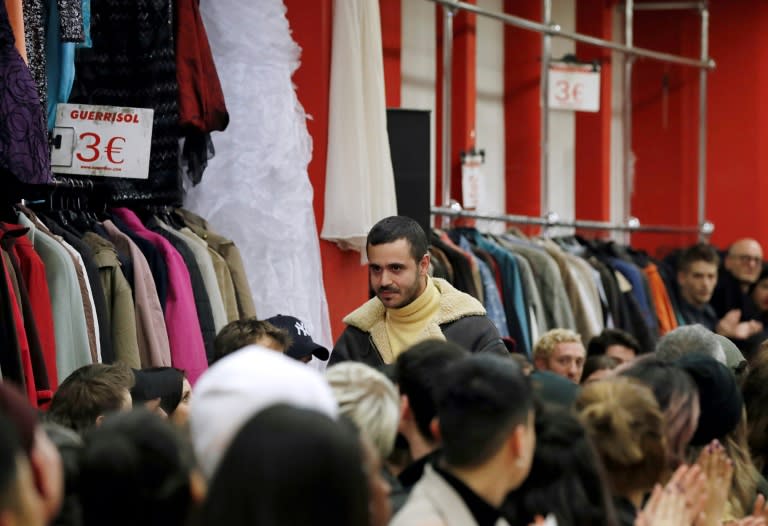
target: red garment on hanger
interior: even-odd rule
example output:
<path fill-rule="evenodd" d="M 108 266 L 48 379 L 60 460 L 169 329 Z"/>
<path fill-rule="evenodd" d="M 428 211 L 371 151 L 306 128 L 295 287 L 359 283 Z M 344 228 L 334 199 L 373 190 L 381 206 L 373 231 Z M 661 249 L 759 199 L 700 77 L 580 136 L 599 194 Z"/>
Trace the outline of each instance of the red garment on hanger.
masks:
<path fill-rule="evenodd" d="M 22 273 L 21 277 L 26 285 L 41 345 L 50 388 L 54 392 L 58 386 L 56 359 L 56 348 L 55 333 L 51 300 L 43 261 L 34 249 L 32 242 L 27 236 L 21 236 L 16 239 L 13 245 L 13 252 L 17 259 Z M 3 229 L 23 228 L 16 225 L 3 223 Z"/>
<path fill-rule="evenodd" d="M 34 375 L 28 342 L 19 303 L 6 263 L 5 258 L 0 257 L 0 262 L 3 266 L 3 270 L 11 298 L 10 305 L 15 323 L 18 341 L 27 397 L 31 405 L 36 408 L 38 407 L 37 398 L 37 391 L 35 385 Z"/>
<path fill-rule="evenodd" d="M 223 131 L 229 123 L 229 117 L 226 107 L 223 93 L 202 19 L 200 13 L 198 0 L 177 0 L 175 17 L 176 21 L 176 53 L 177 79 L 179 87 L 179 97 L 180 125 L 183 130 L 190 127 L 205 133 L 213 131 Z"/>

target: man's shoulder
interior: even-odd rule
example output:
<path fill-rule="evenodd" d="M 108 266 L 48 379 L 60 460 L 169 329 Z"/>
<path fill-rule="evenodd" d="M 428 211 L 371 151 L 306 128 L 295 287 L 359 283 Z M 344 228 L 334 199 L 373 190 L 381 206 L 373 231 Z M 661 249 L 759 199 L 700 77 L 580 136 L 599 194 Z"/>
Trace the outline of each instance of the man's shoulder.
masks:
<path fill-rule="evenodd" d="M 436 320 L 439 325 L 441 325 L 455 321 L 468 316 L 486 316 L 486 310 L 480 301 L 469 294 L 459 290 L 454 287 L 446 280 L 439 278 L 432 278 L 436 286 L 440 292 L 440 306 Z"/>
<path fill-rule="evenodd" d="M 716 292 L 728 291 L 729 292 L 733 291 L 741 294 L 741 284 L 737 277 L 722 265 L 718 269 L 718 278 L 715 287 Z"/>
<path fill-rule="evenodd" d="M 460 497 L 441 476 L 428 466 L 422 477 L 414 487 L 407 502 L 400 512 L 396 514 L 392 521 L 390 526 L 449 526 L 457 508 L 460 515 L 470 515 L 462 513 L 463 503 Z"/>
<path fill-rule="evenodd" d="M 329 362 L 329 366 L 344 361 L 353 361 L 362 362 L 375 367 L 383 366 L 383 361 L 371 339 L 370 333 L 352 325 L 348 325 L 341 334 L 335 343 Z"/>
<path fill-rule="evenodd" d="M 712 331 L 714 331 L 718 320 L 715 310 L 710 303 L 708 303 L 700 307 L 695 306 L 687 302 L 681 298 L 679 303 L 680 307 L 680 311 L 683 317 L 688 324 L 700 324 Z"/>
<path fill-rule="evenodd" d="M 346 316 L 342 320 L 348 327 L 352 327 L 361 330 L 365 332 L 369 332 L 372 326 L 383 319 L 385 314 L 385 307 L 378 298 L 374 297 L 369 300 Z"/>
<path fill-rule="evenodd" d="M 399 513 L 395 515 L 389 526 L 471 526 L 477 524 L 476 520 L 460 495 L 435 469 L 427 465 L 421 479 L 414 487 L 406 504 Z M 495 526 L 508 526 L 507 522 L 503 519 L 499 519 Z"/>

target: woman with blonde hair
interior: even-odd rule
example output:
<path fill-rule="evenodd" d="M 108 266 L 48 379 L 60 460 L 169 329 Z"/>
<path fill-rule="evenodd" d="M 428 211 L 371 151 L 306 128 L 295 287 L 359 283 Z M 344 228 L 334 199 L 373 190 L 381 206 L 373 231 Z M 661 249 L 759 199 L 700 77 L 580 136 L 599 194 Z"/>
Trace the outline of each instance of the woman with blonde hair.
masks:
<path fill-rule="evenodd" d="M 608 483 L 617 512 L 619 522 L 622 526 L 633 524 L 646 494 L 665 478 L 667 467 L 667 447 L 664 430 L 664 416 L 652 391 L 637 380 L 621 377 L 616 377 L 584 385 L 575 405 L 577 412 L 603 463 Z"/>

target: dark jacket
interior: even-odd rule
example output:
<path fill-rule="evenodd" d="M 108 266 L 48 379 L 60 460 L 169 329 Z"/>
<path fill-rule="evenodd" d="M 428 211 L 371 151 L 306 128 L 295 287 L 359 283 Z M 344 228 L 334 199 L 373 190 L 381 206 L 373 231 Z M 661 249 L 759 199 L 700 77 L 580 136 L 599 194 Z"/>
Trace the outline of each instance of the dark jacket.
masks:
<path fill-rule="evenodd" d="M 430 337 L 443 338 L 473 352 L 482 352 L 487 351 L 508 354 L 505 346 L 492 322 L 486 317 L 485 310 L 480 302 L 471 296 L 456 289 L 446 281 L 438 278 L 433 278 L 441 297 L 438 313 L 425 330 L 425 339 Z M 374 366 L 378 366 L 393 362 L 395 358 L 390 348 L 385 325 L 385 315 L 386 309 L 378 298 L 373 298 L 343 319 L 347 326 L 337 341 L 330 358 L 330 364 L 348 360 L 358 361 Z"/>
<path fill-rule="evenodd" d="M 740 309 L 742 313 L 741 317 L 741 321 L 752 319 L 753 310 L 749 296 L 742 291 L 740 282 L 733 274 L 721 265 L 719 269 L 717 283 L 710 302 L 711 305 L 714 309 L 718 319 L 720 319 L 731 310 L 736 309 Z"/>

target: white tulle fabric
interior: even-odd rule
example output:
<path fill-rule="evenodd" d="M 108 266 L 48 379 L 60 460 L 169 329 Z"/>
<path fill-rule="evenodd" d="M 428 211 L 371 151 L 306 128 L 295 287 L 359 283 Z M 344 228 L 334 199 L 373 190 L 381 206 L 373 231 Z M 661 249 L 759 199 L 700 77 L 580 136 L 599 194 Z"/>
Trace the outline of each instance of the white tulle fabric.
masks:
<path fill-rule="evenodd" d="M 362 251 L 368 231 L 378 220 L 397 213 L 394 178 L 387 132 L 381 29 L 378 0 L 336 0 L 334 6 L 329 122 L 329 139 L 326 176 L 325 214 L 321 238 L 336 242 L 343 247 Z"/>
<path fill-rule="evenodd" d="M 231 119 L 227 131 L 213 135 L 216 152 L 198 186 L 188 189 L 185 206 L 209 220 L 215 230 L 236 242 L 241 252 L 259 318 L 266 318 L 278 314 L 293 315 L 308 324 L 314 340 L 330 349 L 332 342 L 327 304 L 323 282 L 319 243 L 312 203 L 313 191 L 307 172 L 312 146 L 306 125 L 306 115 L 296 96 L 291 76 L 299 64 L 300 49 L 292 39 L 282 0 L 202 0 L 200 7 Z"/>

